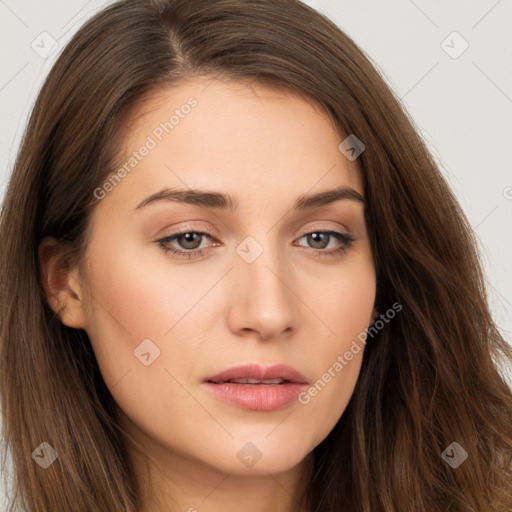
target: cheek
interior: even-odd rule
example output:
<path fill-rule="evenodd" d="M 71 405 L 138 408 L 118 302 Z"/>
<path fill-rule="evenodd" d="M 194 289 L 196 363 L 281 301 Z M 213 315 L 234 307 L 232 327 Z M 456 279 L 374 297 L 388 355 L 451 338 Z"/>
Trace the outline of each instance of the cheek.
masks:
<path fill-rule="evenodd" d="M 138 250 L 131 247 L 124 248 L 118 239 L 109 246 L 98 237 L 96 244 L 90 247 L 88 280 L 92 285 L 92 295 L 87 315 L 87 330 L 102 376 L 114 399 L 127 416 L 136 420 L 143 430 L 164 438 L 166 433 L 180 430 L 179 424 L 202 424 L 209 418 L 201 409 L 197 408 L 183 384 L 200 356 L 200 344 L 194 340 L 201 329 L 200 320 L 206 318 L 204 304 L 198 301 L 218 280 L 217 273 L 205 277 L 206 283 L 191 271 L 182 272 L 154 250 Z M 181 418 L 179 422 L 169 422 L 169 416 Z"/>
<path fill-rule="evenodd" d="M 324 365 L 327 359 L 342 350 L 346 350 L 345 346 L 358 336 L 371 323 L 376 291 L 376 276 L 369 245 L 366 241 L 358 247 L 357 252 L 347 254 L 347 258 L 340 260 L 340 264 L 327 267 L 317 267 L 316 272 L 311 269 L 305 274 L 309 276 L 302 286 L 302 293 L 312 311 L 323 323 L 322 330 L 326 335 L 322 344 L 318 344 L 318 350 L 322 352 Z"/>
<path fill-rule="evenodd" d="M 92 284 L 93 306 L 99 313 L 98 317 L 91 319 L 95 322 L 101 319 L 103 328 L 109 326 L 121 333 L 120 338 L 129 339 L 134 343 L 146 338 L 161 338 L 197 303 L 209 281 L 214 284 L 212 277 L 206 282 L 182 265 L 171 264 L 160 248 L 151 246 L 152 242 L 147 242 L 148 245 L 124 244 L 120 236 L 117 240 L 109 238 L 109 244 L 104 244 L 100 233 L 90 251 L 89 280 Z"/>
<path fill-rule="evenodd" d="M 212 304 L 219 305 L 219 294 L 209 293 L 215 286 L 223 272 L 203 266 L 199 271 L 198 266 L 172 263 L 158 247 L 138 247 L 122 243 L 128 236 L 116 236 L 115 232 L 108 231 L 103 237 L 101 231 L 89 249 L 88 282 L 92 283 L 91 297 L 87 314 L 87 330 L 104 379 L 114 395 L 127 385 L 126 380 L 141 383 L 135 390 L 133 401 L 138 404 L 143 398 L 144 391 L 170 389 L 179 387 L 165 370 L 169 371 L 178 378 L 196 364 L 201 353 L 202 341 L 211 327 L 207 320 L 212 316 Z M 140 393 L 140 400 L 134 397 Z"/>
<path fill-rule="evenodd" d="M 317 293 L 308 295 L 308 304 L 321 320 L 326 329 L 322 329 L 328 335 L 315 339 L 314 349 L 308 355 L 311 366 L 317 369 L 315 379 L 299 398 L 299 402 L 308 414 L 304 414 L 305 428 L 314 433 L 312 446 L 318 444 L 336 424 L 349 402 L 358 379 L 365 347 L 364 336 L 367 327 L 371 324 L 376 290 L 376 278 L 371 257 L 362 257 L 351 261 L 351 265 L 340 266 L 336 274 L 329 279 L 317 278 L 316 284 L 323 283 L 324 293 Z M 323 425 L 320 430 L 317 425 Z"/>

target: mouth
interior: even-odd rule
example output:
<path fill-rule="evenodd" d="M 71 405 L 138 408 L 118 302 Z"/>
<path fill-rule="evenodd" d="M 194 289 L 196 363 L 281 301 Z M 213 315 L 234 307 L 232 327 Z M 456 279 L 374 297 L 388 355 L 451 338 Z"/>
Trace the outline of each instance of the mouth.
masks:
<path fill-rule="evenodd" d="M 296 400 L 300 392 L 306 387 L 308 383 L 304 376 L 288 365 L 276 365 L 267 367 L 251 364 L 232 368 L 213 376 L 206 378 L 203 382 L 205 388 L 220 400 L 240 408 L 257 411 L 271 411 L 283 408 Z"/>
<path fill-rule="evenodd" d="M 264 379 L 264 380 L 248 377 L 245 378 L 231 379 L 224 381 L 207 381 L 216 384 L 221 384 L 230 383 L 252 385 L 279 385 L 290 381 L 286 380 L 282 378 L 270 379 Z"/>

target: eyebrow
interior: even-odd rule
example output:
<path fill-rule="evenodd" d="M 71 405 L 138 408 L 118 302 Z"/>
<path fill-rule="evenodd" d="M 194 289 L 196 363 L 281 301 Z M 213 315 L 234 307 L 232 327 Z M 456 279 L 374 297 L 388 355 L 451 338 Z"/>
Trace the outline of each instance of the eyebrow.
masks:
<path fill-rule="evenodd" d="M 238 204 L 238 200 L 231 195 L 217 192 L 192 189 L 176 189 L 164 188 L 141 201 L 134 210 L 140 209 L 150 204 L 165 201 L 175 202 L 196 205 L 204 208 L 213 209 L 228 209 L 231 211 L 236 211 Z M 296 211 L 302 211 L 316 208 L 327 205 L 340 200 L 351 200 L 364 204 L 365 200 L 355 189 L 348 187 L 340 187 L 335 189 L 312 194 L 303 194 L 298 197 L 292 209 Z"/>

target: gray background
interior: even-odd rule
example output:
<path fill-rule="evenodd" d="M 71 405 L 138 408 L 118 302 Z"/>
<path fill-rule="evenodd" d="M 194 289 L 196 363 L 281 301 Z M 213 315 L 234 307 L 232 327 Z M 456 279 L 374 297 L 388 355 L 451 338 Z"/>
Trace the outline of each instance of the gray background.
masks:
<path fill-rule="evenodd" d="M 330 17 L 368 54 L 388 83 L 404 103 L 430 147 L 468 216 L 479 241 L 489 285 L 490 300 L 496 321 L 508 341 L 512 341 L 512 270 L 512 240 L 510 224 L 512 217 L 512 154 L 510 150 L 512 135 L 512 0 L 391 0 L 310 0 L 306 2 Z M 0 128 L 0 199 L 3 198 L 7 178 L 12 168 L 19 142 L 35 97 L 58 52 L 87 18 L 109 2 L 102 0 L 34 1 L 22 0 L 0 0 L 0 102 L 2 121 Z M 58 43 L 57 51 L 45 58 L 53 39 Z"/>

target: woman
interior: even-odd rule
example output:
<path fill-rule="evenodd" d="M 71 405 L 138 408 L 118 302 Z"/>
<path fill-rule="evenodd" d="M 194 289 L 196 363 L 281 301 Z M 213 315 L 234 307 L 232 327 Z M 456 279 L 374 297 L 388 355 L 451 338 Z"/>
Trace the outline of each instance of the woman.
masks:
<path fill-rule="evenodd" d="M 329 20 L 296 0 L 170 0 L 161 2 L 125 0 L 106 8 L 81 28 L 54 65 L 35 105 L 7 191 L 1 218 L 1 381 L 4 439 L 14 464 L 12 510 L 47 511 L 333 511 L 504 511 L 512 509 L 512 394 L 500 372 L 498 357 L 511 362 L 512 355 L 489 313 L 481 267 L 470 226 L 410 119 L 363 52 Z"/>

